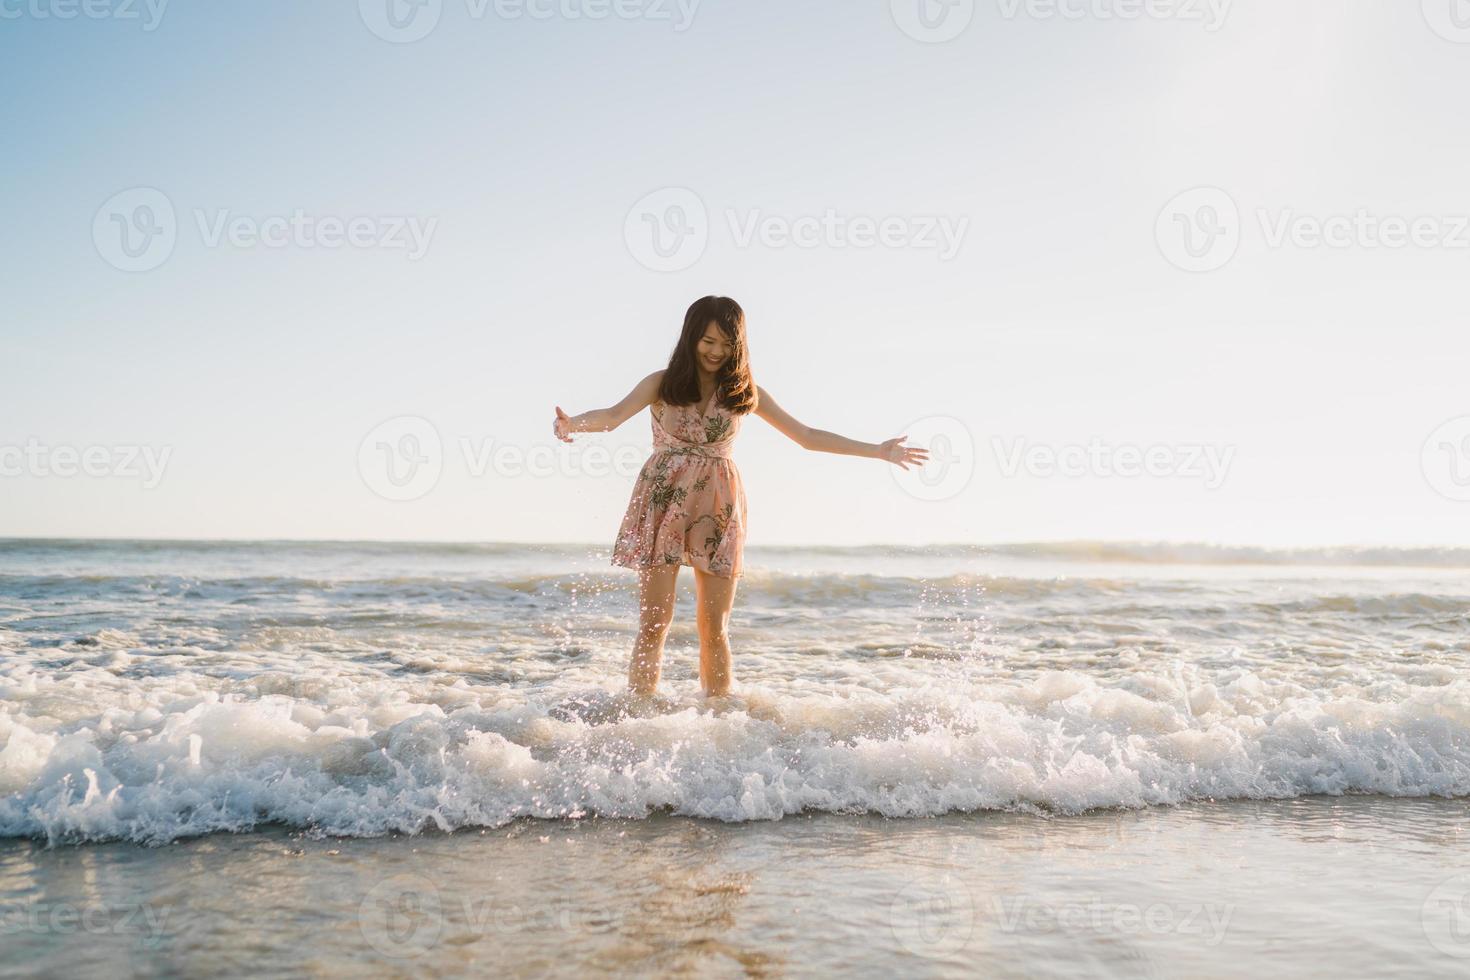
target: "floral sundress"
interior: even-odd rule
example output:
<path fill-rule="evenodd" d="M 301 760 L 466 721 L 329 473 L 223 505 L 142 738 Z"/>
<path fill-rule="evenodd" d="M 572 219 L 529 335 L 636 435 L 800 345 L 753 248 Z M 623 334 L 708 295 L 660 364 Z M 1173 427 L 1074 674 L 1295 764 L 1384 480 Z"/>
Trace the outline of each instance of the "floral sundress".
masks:
<path fill-rule="evenodd" d="M 701 414 L 699 405 L 668 405 L 660 400 L 651 405 L 653 452 L 640 471 L 613 550 L 612 564 L 636 568 L 686 564 L 721 578 L 741 577 L 747 524 L 746 499 L 741 478 L 732 458 L 733 443 L 740 428 L 741 416 L 726 412 L 715 396 Z"/>

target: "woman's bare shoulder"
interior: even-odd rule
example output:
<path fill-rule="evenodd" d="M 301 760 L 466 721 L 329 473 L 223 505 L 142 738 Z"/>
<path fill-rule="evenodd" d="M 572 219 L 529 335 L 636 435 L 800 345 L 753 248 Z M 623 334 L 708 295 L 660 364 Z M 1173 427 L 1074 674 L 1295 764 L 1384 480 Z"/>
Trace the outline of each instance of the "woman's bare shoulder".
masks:
<path fill-rule="evenodd" d="M 640 384 L 640 387 L 644 387 L 650 394 L 650 401 L 655 404 L 661 402 L 660 393 L 663 379 L 666 373 L 666 369 L 659 369 L 646 376 Z"/>

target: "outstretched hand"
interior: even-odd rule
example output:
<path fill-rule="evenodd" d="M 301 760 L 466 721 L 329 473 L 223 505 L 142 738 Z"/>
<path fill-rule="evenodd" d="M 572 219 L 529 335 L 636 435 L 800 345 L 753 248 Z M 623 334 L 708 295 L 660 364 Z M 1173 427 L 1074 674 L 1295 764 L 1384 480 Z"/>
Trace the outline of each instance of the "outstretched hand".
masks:
<path fill-rule="evenodd" d="M 880 448 L 880 457 L 906 470 L 911 466 L 921 466 L 928 461 L 929 451 L 925 448 L 902 445 L 907 435 L 884 441 Z"/>
<path fill-rule="evenodd" d="M 573 441 L 570 434 L 570 419 L 559 405 L 555 409 L 556 415 L 553 427 L 554 434 L 559 440 L 569 443 Z"/>

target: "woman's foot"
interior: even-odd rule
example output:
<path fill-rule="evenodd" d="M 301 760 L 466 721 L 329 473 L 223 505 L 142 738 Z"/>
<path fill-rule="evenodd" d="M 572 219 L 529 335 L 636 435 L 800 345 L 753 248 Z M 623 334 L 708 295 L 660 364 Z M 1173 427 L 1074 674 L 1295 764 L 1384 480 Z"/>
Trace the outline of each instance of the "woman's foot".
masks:
<path fill-rule="evenodd" d="M 731 692 L 727 692 L 720 694 L 712 694 L 702 690 L 701 695 L 703 702 L 702 707 L 717 715 L 721 715 L 733 711 L 747 711 L 747 705 L 744 699 Z"/>
<path fill-rule="evenodd" d="M 681 706 L 655 692 L 644 694 L 629 689 L 618 692 L 597 691 L 572 697 L 549 709 L 548 714 L 551 718 L 565 722 L 579 721 L 589 725 L 614 723 L 630 718 L 645 718 L 681 711 Z"/>

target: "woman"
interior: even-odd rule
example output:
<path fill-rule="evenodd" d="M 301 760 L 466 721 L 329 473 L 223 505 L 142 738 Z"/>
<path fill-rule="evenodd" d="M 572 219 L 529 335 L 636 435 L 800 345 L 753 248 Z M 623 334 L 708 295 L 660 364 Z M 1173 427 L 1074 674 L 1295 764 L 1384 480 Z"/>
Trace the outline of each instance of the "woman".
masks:
<path fill-rule="evenodd" d="M 696 301 L 686 313 L 682 334 L 666 369 L 646 377 L 616 406 L 568 417 L 558 405 L 553 430 L 559 439 L 571 443 L 571 433 L 612 431 L 645 407 L 651 407 L 654 450 L 639 475 L 614 548 L 612 562 L 639 570 L 641 620 L 629 668 L 629 688 L 637 695 L 652 695 L 658 682 L 663 644 L 673 616 L 677 572 L 685 563 L 695 568 L 701 685 L 705 697 L 722 697 L 729 692 L 731 669 L 728 623 L 742 566 L 746 529 L 746 502 L 742 482 L 730 454 L 743 417 L 753 412 L 807 450 L 883 459 L 904 468 L 927 461 L 927 450 L 903 445 L 903 436 L 873 445 L 802 425 L 753 382 L 750 370 L 743 309 L 731 298 L 708 296 Z"/>

